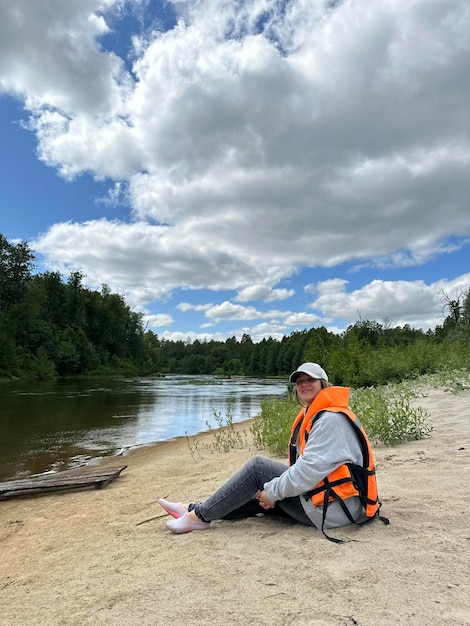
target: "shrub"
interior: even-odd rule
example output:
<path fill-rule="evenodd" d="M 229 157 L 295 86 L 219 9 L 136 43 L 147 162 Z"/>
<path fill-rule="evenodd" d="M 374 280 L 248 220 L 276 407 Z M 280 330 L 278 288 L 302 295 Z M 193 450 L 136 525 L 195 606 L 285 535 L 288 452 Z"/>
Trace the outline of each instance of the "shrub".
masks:
<path fill-rule="evenodd" d="M 255 419 L 250 429 L 253 435 L 256 448 L 267 448 L 272 454 L 282 455 L 286 454 L 291 431 L 292 423 L 300 408 L 293 396 L 290 394 L 286 399 L 266 399 L 261 402 L 261 415 Z"/>
<path fill-rule="evenodd" d="M 360 420 L 372 442 L 379 442 L 393 446 L 406 441 L 422 439 L 430 434 L 432 427 L 427 423 L 428 411 L 422 407 L 414 407 L 411 403 L 418 395 L 409 385 L 401 384 L 355 390 L 351 391 L 350 402 L 351 408 Z"/>

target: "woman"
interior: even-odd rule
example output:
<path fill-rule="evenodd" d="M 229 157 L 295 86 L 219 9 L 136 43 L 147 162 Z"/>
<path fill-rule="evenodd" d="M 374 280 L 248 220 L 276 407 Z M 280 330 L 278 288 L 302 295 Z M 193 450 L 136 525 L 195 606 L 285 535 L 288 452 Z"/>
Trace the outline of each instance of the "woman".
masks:
<path fill-rule="evenodd" d="M 302 408 L 293 424 L 289 452 L 289 465 L 259 455 L 249 461 L 207 500 L 186 506 L 160 499 L 159 503 L 174 519 L 166 522 L 166 527 L 175 534 L 208 529 L 212 520 L 237 519 L 265 512 L 286 515 L 300 523 L 322 529 L 338 527 L 353 523 L 360 524 L 379 514 L 374 460 L 368 439 L 358 419 L 348 408 L 349 388 L 331 386 L 325 371 L 316 363 L 306 362 L 290 375 L 290 381 L 295 383 L 295 394 Z"/>

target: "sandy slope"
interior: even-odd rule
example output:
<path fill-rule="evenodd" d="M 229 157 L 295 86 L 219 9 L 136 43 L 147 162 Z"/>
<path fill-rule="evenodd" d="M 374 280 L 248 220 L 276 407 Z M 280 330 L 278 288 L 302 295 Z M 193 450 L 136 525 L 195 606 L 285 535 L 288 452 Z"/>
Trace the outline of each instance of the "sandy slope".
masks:
<path fill-rule="evenodd" d="M 433 389 L 418 403 L 431 411 L 434 430 L 430 438 L 392 448 L 375 446 L 383 513 L 392 521 L 387 528 L 378 520 L 361 528 L 350 527 L 336 531 L 335 536 L 356 540 L 339 545 L 327 541 L 318 530 L 274 519 L 256 518 L 240 522 L 215 522 L 209 531 L 173 536 L 164 527 L 165 515 L 155 501 L 161 496 L 188 501 L 204 498 L 248 458 L 257 452 L 252 447 L 223 454 L 210 450 L 211 434 L 199 437 L 198 454 L 193 458 L 185 439 L 140 449 L 122 459 L 129 466 L 116 481 L 104 489 L 25 498 L 0 502 L 0 622 L 2 626 L 103 624 L 116 625 L 186 624 L 199 626 L 223 624 L 394 626 L 398 624 L 461 626 L 470 624 L 470 487 L 470 392 L 455 396 Z M 238 426 L 248 432 L 247 424 Z"/>

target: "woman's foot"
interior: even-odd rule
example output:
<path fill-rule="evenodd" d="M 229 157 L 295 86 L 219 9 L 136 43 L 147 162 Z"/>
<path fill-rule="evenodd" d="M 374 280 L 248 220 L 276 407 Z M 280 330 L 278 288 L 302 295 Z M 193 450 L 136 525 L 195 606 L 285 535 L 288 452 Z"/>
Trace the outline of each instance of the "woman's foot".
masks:
<path fill-rule="evenodd" d="M 166 527 L 172 532 L 176 534 L 181 534 L 197 530 L 206 530 L 210 528 L 210 524 L 199 519 L 193 511 L 189 511 L 179 518 L 172 520 L 166 521 Z"/>
<path fill-rule="evenodd" d="M 173 517 L 177 519 L 183 516 L 187 512 L 187 508 L 181 503 L 173 503 L 168 501 L 164 499 L 159 499 L 158 502 L 163 509 L 169 514 Z"/>

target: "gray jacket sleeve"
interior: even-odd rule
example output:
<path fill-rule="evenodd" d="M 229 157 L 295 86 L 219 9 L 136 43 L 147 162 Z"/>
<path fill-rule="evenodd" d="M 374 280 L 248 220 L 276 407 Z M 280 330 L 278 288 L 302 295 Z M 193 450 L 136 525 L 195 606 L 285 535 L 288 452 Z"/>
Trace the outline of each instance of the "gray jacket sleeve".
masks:
<path fill-rule="evenodd" d="M 302 456 L 280 476 L 273 479 L 264 485 L 267 496 L 272 502 L 300 495 L 310 490 L 329 474 L 342 464 L 349 462 L 362 464 L 362 455 L 359 442 L 347 417 L 338 413 L 326 411 L 314 424 Z"/>

